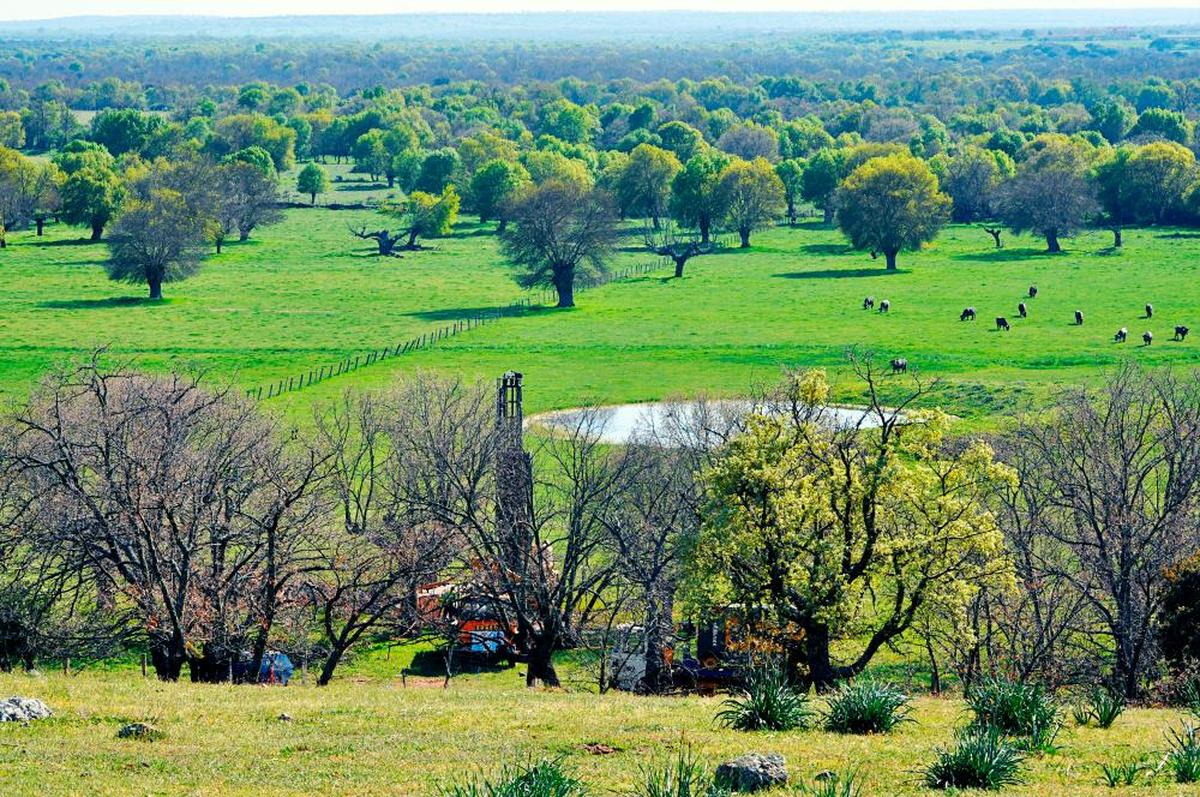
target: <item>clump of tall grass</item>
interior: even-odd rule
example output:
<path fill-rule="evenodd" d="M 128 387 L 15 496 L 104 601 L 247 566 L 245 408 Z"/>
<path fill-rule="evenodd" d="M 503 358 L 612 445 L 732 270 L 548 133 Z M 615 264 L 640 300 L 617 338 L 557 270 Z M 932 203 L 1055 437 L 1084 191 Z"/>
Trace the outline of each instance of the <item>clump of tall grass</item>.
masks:
<path fill-rule="evenodd" d="M 937 789 L 976 789 L 997 790 L 1019 782 L 1019 773 L 1025 756 L 996 728 L 991 726 L 972 725 L 959 734 L 953 746 L 939 749 L 936 760 L 924 770 L 924 782 L 927 787 Z"/>
<path fill-rule="evenodd" d="M 494 778 L 480 776 L 442 790 L 443 797 L 585 797 L 588 793 L 586 786 L 565 770 L 560 760 L 544 760 L 524 765 L 505 764 Z"/>
<path fill-rule="evenodd" d="M 974 724 L 995 729 L 1002 734 L 1013 737 L 1021 737 L 1023 746 L 1032 750 L 1053 751 L 1055 739 L 1062 725 L 1061 711 L 1057 703 L 1040 684 L 1023 683 L 996 678 L 974 685 L 966 696 L 967 705 L 974 715 Z"/>
<path fill-rule="evenodd" d="M 1181 730 L 1170 732 L 1170 748 L 1167 753 L 1165 763 L 1173 774 L 1176 783 L 1191 783 L 1200 782 L 1200 728 L 1187 722 Z"/>
<path fill-rule="evenodd" d="M 909 720 L 910 699 L 902 690 L 892 685 L 867 679 L 863 679 L 844 686 L 830 695 L 824 723 L 826 730 L 839 733 L 863 734 L 888 732 L 901 723 Z"/>
<path fill-rule="evenodd" d="M 713 775 L 700 759 L 694 755 L 689 746 L 681 746 L 676 757 L 656 767 L 642 768 L 643 780 L 639 787 L 632 792 L 632 797 L 727 797 L 730 793 L 726 788 L 714 782 Z"/>
<path fill-rule="evenodd" d="M 1143 761 L 1128 761 L 1101 765 L 1104 783 L 1111 788 L 1136 785 L 1140 779 L 1143 772 L 1152 771 L 1150 767 Z"/>
<path fill-rule="evenodd" d="M 792 688 L 781 669 L 765 668 L 750 671 L 741 693 L 724 701 L 716 717 L 718 722 L 726 727 L 744 731 L 769 730 L 784 731 L 808 727 L 815 713 L 809 706 L 808 696 Z"/>

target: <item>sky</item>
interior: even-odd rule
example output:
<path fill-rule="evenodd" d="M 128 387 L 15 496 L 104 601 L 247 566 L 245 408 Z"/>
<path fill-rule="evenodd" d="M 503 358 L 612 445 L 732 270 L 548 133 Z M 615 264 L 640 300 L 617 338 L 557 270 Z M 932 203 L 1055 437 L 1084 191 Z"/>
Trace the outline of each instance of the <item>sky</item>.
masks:
<path fill-rule="evenodd" d="M 759 11 L 794 12 L 940 10 L 966 10 L 1136 8 L 1144 5 L 1155 8 L 1195 8 L 1198 0 L 1068 0 L 1052 0 L 1040 3 L 1035 0 L 840 0 L 833 5 L 827 0 L 411 0 L 402 3 L 395 0 L 172 0 L 168 3 L 158 0 L 59 0 L 46 6 L 9 0 L 0 11 L 0 20 L 37 19 L 83 15 L 106 15 L 167 14 L 221 16 L 254 16 L 331 14 L 449 13 L 678 10 L 754 12 Z"/>

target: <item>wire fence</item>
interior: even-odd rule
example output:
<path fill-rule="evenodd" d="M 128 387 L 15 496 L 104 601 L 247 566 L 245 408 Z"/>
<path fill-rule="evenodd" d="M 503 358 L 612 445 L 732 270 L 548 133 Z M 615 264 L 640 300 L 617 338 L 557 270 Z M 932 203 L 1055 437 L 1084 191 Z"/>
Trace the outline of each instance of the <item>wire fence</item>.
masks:
<path fill-rule="evenodd" d="M 414 352 L 432 348 L 439 342 L 504 318 L 524 315 L 536 305 L 549 306 L 557 303 L 557 295 L 553 289 L 541 288 L 511 304 L 490 309 L 454 321 L 447 325 L 413 338 L 344 358 L 337 363 L 322 365 L 246 390 L 247 395 L 260 400 L 273 398 L 289 392 L 293 392 L 383 361 Z M 597 277 L 576 279 L 575 292 L 581 292 L 613 282 L 672 267 L 672 260 L 666 256 Z M 727 245 L 718 239 L 717 246 Z"/>

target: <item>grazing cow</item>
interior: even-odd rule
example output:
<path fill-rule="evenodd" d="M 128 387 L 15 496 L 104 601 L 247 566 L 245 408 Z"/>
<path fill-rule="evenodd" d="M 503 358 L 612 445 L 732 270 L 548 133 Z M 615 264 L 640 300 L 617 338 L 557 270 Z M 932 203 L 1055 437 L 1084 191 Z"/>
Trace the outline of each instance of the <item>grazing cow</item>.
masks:
<path fill-rule="evenodd" d="M 972 321 L 976 321 L 976 311 L 974 307 L 967 307 L 960 313 L 960 321 L 968 320 Z"/>
<path fill-rule="evenodd" d="M 874 308 L 875 304 L 875 301 L 873 297 L 866 297 L 863 301 L 863 309 L 865 310 Z"/>
<path fill-rule="evenodd" d="M 1151 346 L 1153 339 L 1153 335 L 1151 331 L 1147 331 L 1143 333 L 1142 338 L 1145 346 Z"/>
<path fill-rule="evenodd" d="M 1010 325 L 1006 317 L 997 317 L 995 321 L 996 325 L 998 331 L 1010 331 Z"/>
<path fill-rule="evenodd" d="M 1038 293 L 1038 289 L 1036 285 L 1031 285 L 1028 290 L 1028 294 L 1029 298 L 1035 298 Z"/>
<path fill-rule="evenodd" d="M 1021 302 L 1018 306 L 1018 311 L 1021 318 L 1027 318 L 1027 307 L 1025 303 Z"/>
<path fill-rule="evenodd" d="M 893 374 L 906 373 L 908 365 L 906 358 L 893 358 L 890 362 L 892 368 Z"/>
<path fill-rule="evenodd" d="M 890 304 L 889 300 L 885 299 L 880 301 L 879 306 L 879 313 L 885 313 L 889 312 L 890 308 Z"/>
<path fill-rule="evenodd" d="M 1145 306 L 1145 318 L 1153 318 L 1153 305 L 1148 302 Z"/>
<path fill-rule="evenodd" d="M 1180 325 L 1176 325 L 1174 329 L 1174 339 L 1177 341 L 1181 341 L 1185 340 L 1189 330 L 1188 326 Z"/>
<path fill-rule="evenodd" d="M 1076 310 L 1074 314 L 1075 318 L 1075 325 L 1083 325 L 1084 321 L 1084 317 L 1082 311 Z"/>
<path fill-rule="evenodd" d="M 1127 339 L 1128 331 L 1126 327 L 1122 327 L 1115 333 L 1114 337 L 1114 341 L 1118 343 L 1124 343 Z"/>

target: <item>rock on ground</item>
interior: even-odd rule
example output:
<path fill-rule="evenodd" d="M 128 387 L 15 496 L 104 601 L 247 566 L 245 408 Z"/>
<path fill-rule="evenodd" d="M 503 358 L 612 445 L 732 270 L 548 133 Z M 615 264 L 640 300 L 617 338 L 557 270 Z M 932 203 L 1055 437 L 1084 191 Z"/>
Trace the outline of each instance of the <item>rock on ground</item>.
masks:
<path fill-rule="evenodd" d="M 138 722 L 134 722 L 125 725 L 119 729 L 117 734 L 118 738 L 151 741 L 156 740 L 163 737 L 163 733 L 153 726 L 146 723 Z"/>
<path fill-rule="evenodd" d="M 45 703 L 37 699 L 14 696 L 0 701 L 0 722 L 27 722 L 46 718 L 52 716 L 52 711 Z"/>
<path fill-rule="evenodd" d="M 716 780 L 727 787 L 739 792 L 752 792 L 786 784 L 788 777 L 785 760 L 782 755 L 774 753 L 769 754 L 749 753 L 719 765 L 716 771 Z"/>

